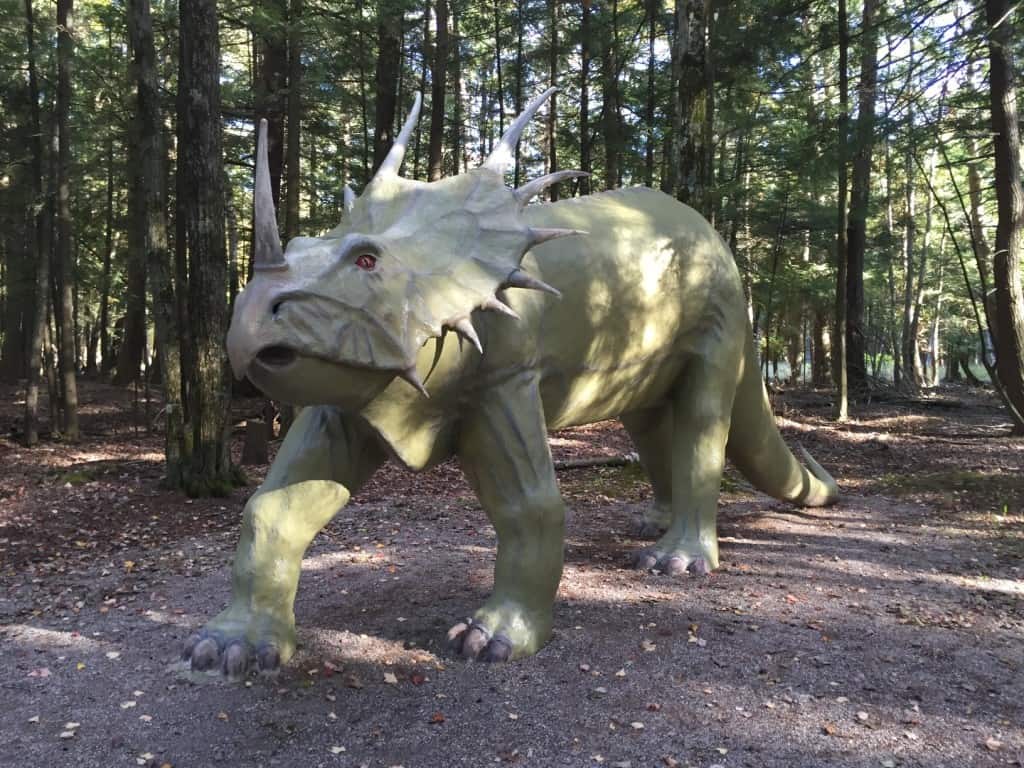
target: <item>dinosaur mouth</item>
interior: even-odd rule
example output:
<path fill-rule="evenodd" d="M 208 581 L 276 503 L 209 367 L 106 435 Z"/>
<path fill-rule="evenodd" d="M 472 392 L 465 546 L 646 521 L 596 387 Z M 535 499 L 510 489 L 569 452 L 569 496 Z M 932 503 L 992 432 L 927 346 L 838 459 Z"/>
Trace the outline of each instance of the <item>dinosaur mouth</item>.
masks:
<path fill-rule="evenodd" d="M 288 347 L 280 346 L 269 346 L 260 350 L 256 357 L 258 362 L 267 367 L 274 368 L 281 368 L 289 365 L 296 360 L 297 356 L 296 352 Z"/>

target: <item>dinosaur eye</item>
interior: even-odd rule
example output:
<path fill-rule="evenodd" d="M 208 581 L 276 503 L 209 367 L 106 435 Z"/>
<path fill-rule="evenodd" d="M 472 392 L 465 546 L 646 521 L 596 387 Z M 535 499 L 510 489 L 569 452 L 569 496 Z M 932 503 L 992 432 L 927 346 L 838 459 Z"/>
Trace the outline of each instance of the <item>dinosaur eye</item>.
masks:
<path fill-rule="evenodd" d="M 376 259 L 374 255 L 365 253 L 358 256 L 355 260 L 355 264 L 361 269 L 369 271 L 375 269 Z"/>

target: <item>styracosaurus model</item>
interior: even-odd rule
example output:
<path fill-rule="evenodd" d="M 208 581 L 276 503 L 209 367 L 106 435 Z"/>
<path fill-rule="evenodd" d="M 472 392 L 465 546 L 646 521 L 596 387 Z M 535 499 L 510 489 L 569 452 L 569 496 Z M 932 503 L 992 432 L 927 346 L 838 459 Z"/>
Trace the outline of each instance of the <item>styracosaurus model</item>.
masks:
<path fill-rule="evenodd" d="M 237 299 L 226 345 L 233 369 L 275 399 L 302 406 L 263 484 L 247 502 L 234 563 L 230 606 L 188 640 L 183 654 L 194 670 L 220 670 L 235 680 L 253 669 L 274 670 L 291 656 L 297 643 L 293 607 L 303 553 L 317 533 L 388 459 L 420 471 L 456 455 L 498 535 L 493 593 L 471 618 L 454 624 L 447 636 L 453 650 L 466 657 L 496 662 L 535 653 L 551 636 L 554 599 L 563 568 L 565 511 L 546 437 L 551 430 L 618 417 L 630 435 L 654 489 L 645 527 L 662 533 L 654 544 L 639 551 L 633 565 L 674 576 L 707 573 L 718 565 L 716 509 L 725 456 L 761 491 L 799 505 L 830 505 L 839 495 L 833 479 L 805 453 L 802 467 L 779 436 L 762 383 L 737 266 L 716 230 L 695 211 L 659 191 L 636 187 L 543 204 L 528 204 L 547 186 L 582 174 L 561 170 L 511 190 L 503 180 L 523 128 L 552 91 L 530 103 L 479 169 L 431 183 L 402 179 L 398 173 L 419 112 L 419 96 L 391 150 L 359 198 L 345 187 L 345 221 L 322 237 L 297 237 L 282 251 L 270 193 L 265 124 L 260 127 L 256 162 L 254 277 Z"/>

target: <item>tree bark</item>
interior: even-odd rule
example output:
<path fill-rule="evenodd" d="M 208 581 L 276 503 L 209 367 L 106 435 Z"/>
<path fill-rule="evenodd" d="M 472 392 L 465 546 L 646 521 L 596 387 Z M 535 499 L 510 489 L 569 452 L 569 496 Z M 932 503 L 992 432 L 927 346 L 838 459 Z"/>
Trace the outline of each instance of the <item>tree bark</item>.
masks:
<path fill-rule="evenodd" d="M 452 150 L 452 175 L 458 175 L 466 165 L 463 159 L 466 143 L 464 133 L 464 120 L 462 62 L 462 42 L 459 26 L 459 11 L 457 2 L 451 2 L 450 6 L 452 25 L 452 33 L 450 43 L 450 65 L 452 74 L 453 117 L 450 142 Z"/>
<path fill-rule="evenodd" d="M 64 438 L 72 443 L 80 439 L 78 408 L 73 306 L 72 221 L 70 201 L 70 176 L 71 168 L 69 112 L 72 95 L 72 59 L 74 54 L 73 27 L 73 0 L 57 0 L 58 41 L 57 54 L 58 77 L 56 103 L 58 136 L 57 179 L 57 244 L 55 257 L 57 262 L 60 305 L 60 361 Z"/>
<path fill-rule="evenodd" d="M 272 196 L 276 212 L 280 209 L 280 193 L 282 173 L 284 165 L 284 120 L 287 102 L 287 77 L 289 69 L 288 52 L 287 13 L 286 0 L 261 0 L 262 20 L 261 27 L 253 30 L 260 62 L 258 77 L 255 84 L 255 125 L 259 125 L 261 119 L 268 120 L 268 166 L 270 174 Z"/>
<path fill-rule="evenodd" d="M 835 325 L 832 350 L 834 378 L 837 390 L 833 414 L 838 421 L 845 421 L 848 417 L 848 374 L 846 350 L 847 320 L 847 274 L 848 234 L 848 211 L 847 207 L 849 142 L 848 138 L 849 106 L 848 67 L 849 33 L 846 0 L 838 0 L 839 80 L 840 112 L 837 123 L 838 169 L 836 258 L 837 269 L 836 288 Z"/>
<path fill-rule="evenodd" d="M 44 197 L 43 184 L 44 165 L 43 161 L 42 124 L 39 105 L 39 90 L 36 58 L 34 12 L 31 0 L 25 0 L 25 23 L 29 81 L 30 115 L 32 138 L 30 142 L 32 157 L 32 198 L 37 210 L 34 220 L 34 230 L 32 242 L 36 267 L 34 313 L 28 351 L 26 401 L 24 416 L 24 439 L 27 446 L 35 446 L 38 442 L 38 404 L 41 369 L 43 362 L 43 345 L 49 310 L 50 255 L 52 226 L 50 201 Z"/>
<path fill-rule="evenodd" d="M 876 13 L 883 9 L 882 0 L 864 0 L 862 30 L 861 72 L 858 99 L 858 112 L 848 225 L 846 354 L 849 389 L 858 394 L 866 393 L 868 386 L 865 360 L 864 293 L 864 262 L 866 247 L 866 230 L 870 190 L 871 164 L 874 135 L 877 73 L 877 47 L 878 29 L 875 21 Z"/>
<path fill-rule="evenodd" d="M 146 218 L 143 188 L 145 181 L 142 175 L 139 129 L 137 116 L 129 122 L 127 130 L 127 154 L 126 175 L 128 180 L 127 265 L 122 340 L 117 352 L 116 372 L 112 381 L 116 386 L 125 386 L 140 379 L 146 340 L 146 282 L 145 237 Z"/>
<path fill-rule="evenodd" d="M 611 18 L 600 18 L 601 63 L 600 63 L 602 86 L 602 129 L 605 153 L 605 189 L 613 189 L 618 187 L 621 173 L 620 164 L 622 145 L 617 53 L 617 19 L 618 11 L 617 0 L 611 0 L 610 7 L 606 12 Z"/>
<path fill-rule="evenodd" d="M 549 87 L 557 89 L 559 80 L 558 0 L 547 0 L 549 14 L 548 29 L 549 41 Z M 548 173 L 553 173 L 558 169 L 557 136 L 557 91 L 549 97 L 547 117 L 546 121 Z M 558 184 L 553 184 L 548 189 L 549 200 L 553 202 L 558 200 Z"/>
<path fill-rule="evenodd" d="M 592 171 L 590 126 L 589 113 L 589 84 L 591 60 L 591 0 L 582 0 L 582 11 L 580 31 L 581 46 L 580 83 L 580 116 L 579 120 L 580 138 L 580 170 L 588 174 Z M 585 196 L 591 192 L 590 175 L 580 178 L 580 193 Z"/>
<path fill-rule="evenodd" d="M 376 67 L 376 92 L 373 173 L 378 169 L 393 144 L 398 81 L 401 56 L 400 12 L 387 2 L 382 2 L 377 22 L 378 42 L 378 51 Z"/>
<path fill-rule="evenodd" d="M 710 149 L 707 133 L 707 121 L 710 116 L 711 105 L 707 79 L 708 73 L 706 37 L 708 8 L 703 0 L 675 0 L 676 31 L 672 52 L 673 76 L 673 111 L 669 188 L 679 200 L 692 206 L 705 214 L 709 214 L 708 197 L 710 190 Z"/>
<path fill-rule="evenodd" d="M 181 209 L 188 263 L 189 321 L 188 334 L 192 339 L 193 365 L 189 387 L 192 440 L 190 461 L 185 471 L 185 488 L 190 495 L 221 495 L 230 492 L 235 480 L 228 449 L 230 377 L 222 344 L 227 328 L 226 283 L 226 254 L 224 230 L 224 178 L 221 141 L 220 60 L 216 0 L 180 0 L 178 132 L 179 162 L 182 168 L 178 198 L 185 201 Z"/>
<path fill-rule="evenodd" d="M 1020 133 L 1014 77 L 1013 47 L 1017 39 L 1014 34 L 1011 4 L 1009 0 L 986 0 L 985 7 L 990 33 L 989 42 L 991 120 L 995 153 L 995 187 L 997 200 L 998 220 L 993 258 L 993 275 L 996 297 L 996 371 L 1014 410 L 1015 432 L 1024 434 L 1024 344 L 1024 296 L 1021 273 L 1024 256 L 1024 188 L 1022 184 L 1020 162 Z"/>
<path fill-rule="evenodd" d="M 136 114 L 139 163 L 141 170 L 140 189 L 144 255 L 152 298 L 155 341 L 165 401 L 165 461 L 166 481 L 169 487 L 179 488 L 182 482 L 183 434 L 180 356 L 174 287 L 172 282 L 164 184 L 166 160 L 160 99 L 160 83 L 157 66 L 149 0 L 128 0 L 128 30 L 132 53 L 132 66 L 136 89 Z"/>
<path fill-rule="evenodd" d="M 428 156 L 428 181 L 440 180 L 444 176 L 443 159 L 445 104 L 447 67 L 449 60 L 448 6 L 447 0 L 436 0 L 435 11 L 437 28 L 436 32 L 434 53 L 431 71 L 431 114 Z"/>
<path fill-rule="evenodd" d="M 301 179 L 300 168 L 301 158 L 301 123 L 303 107 L 302 98 L 302 43 L 301 26 L 303 7 L 303 0 L 290 0 L 288 26 L 287 126 L 286 169 L 286 193 L 284 238 L 285 242 L 299 234 Z"/>

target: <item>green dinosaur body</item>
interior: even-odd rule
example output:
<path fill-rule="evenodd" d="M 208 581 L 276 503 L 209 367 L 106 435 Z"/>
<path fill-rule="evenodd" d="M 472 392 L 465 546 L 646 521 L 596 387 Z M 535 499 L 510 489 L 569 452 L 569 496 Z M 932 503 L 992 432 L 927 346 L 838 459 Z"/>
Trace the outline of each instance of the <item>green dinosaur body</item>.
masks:
<path fill-rule="evenodd" d="M 274 397 L 305 405 L 262 487 L 248 503 L 233 569 L 233 604 L 190 641 L 184 652 L 197 670 L 219 665 L 231 677 L 242 675 L 252 664 L 271 670 L 292 653 L 295 644 L 293 604 L 302 554 L 316 533 L 389 456 L 418 471 L 456 455 L 499 535 L 493 595 L 471 618 L 453 625 L 448 639 L 458 654 L 484 660 L 503 660 L 536 652 L 550 636 L 553 603 L 562 569 L 564 511 L 547 442 L 548 430 L 618 417 L 629 430 L 656 496 L 643 528 L 662 535 L 636 556 L 635 567 L 673 574 L 706 573 L 717 566 L 716 505 L 726 453 L 759 490 L 804 506 L 833 503 L 838 493 L 832 478 L 806 455 L 811 471 L 800 465 L 780 438 L 761 382 L 738 271 L 720 236 L 699 214 L 658 191 L 634 188 L 526 208 L 487 166 L 454 179 L 424 186 L 385 175 L 351 206 L 349 221 L 322 239 L 304 239 L 271 258 L 237 302 L 228 344 L 234 366 Z"/>

